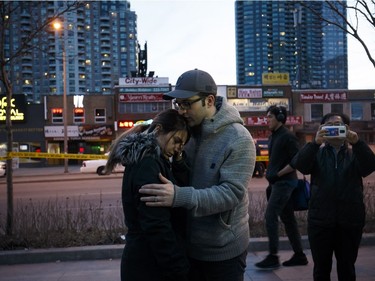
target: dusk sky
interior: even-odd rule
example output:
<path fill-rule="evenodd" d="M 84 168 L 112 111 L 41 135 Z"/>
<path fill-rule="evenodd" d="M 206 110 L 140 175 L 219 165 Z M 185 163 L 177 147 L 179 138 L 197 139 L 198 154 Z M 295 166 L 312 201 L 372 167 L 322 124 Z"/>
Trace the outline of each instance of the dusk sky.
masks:
<path fill-rule="evenodd" d="M 175 84 L 180 74 L 188 70 L 196 68 L 204 70 L 210 73 L 218 85 L 235 85 L 236 81 L 234 0 L 130 0 L 131 10 L 136 12 L 138 19 L 138 39 L 142 48 L 147 40 L 148 48 L 148 71 L 155 71 L 155 75 L 162 77 L 169 77 L 169 83 Z M 375 69 L 367 57 L 363 48 L 352 37 L 348 35 L 349 89 L 375 89 Z M 366 42 L 371 48 L 371 52 L 375 57 L 375 32 L 374 27 L 361 26 L 360 33 L 366 38 Z"/>

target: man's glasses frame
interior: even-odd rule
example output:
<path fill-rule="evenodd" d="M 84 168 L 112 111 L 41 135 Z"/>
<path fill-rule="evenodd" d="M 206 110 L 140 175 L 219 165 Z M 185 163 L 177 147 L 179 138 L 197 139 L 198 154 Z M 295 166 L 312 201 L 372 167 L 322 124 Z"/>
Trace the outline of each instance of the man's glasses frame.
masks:
<path fill-rule="evenodd" d="M 200 97 L 196 99 L 191 101 L 183 101 L 179 102 L 176 100 L 173 101 L 174 107 L 175 105 L 176 110 L 187 110 L 191 109 L 191 105 L 197 102 L 206 98 L 207 97 Z"/>

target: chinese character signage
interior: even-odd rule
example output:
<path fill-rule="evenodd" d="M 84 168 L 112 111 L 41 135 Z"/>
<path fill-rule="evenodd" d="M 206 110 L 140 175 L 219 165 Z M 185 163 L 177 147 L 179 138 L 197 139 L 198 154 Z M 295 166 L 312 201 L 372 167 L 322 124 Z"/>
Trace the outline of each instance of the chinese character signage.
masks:
<path fill-rule="evenodd" d="M 263 73 L 262 76 L 262 84 L 265 85 L 289 85 L 290 81 L 289 80 L 289 73 Z"/>
<path fill-rule="evenodd" d="M 299 98 L 301 103 L 312 103 L 316 102 L 323 103 L 340 102 L 344 102 L 348 101 L 348 96 L 346 92 L 328 92 L 324 93 L 300 93 Z"/>

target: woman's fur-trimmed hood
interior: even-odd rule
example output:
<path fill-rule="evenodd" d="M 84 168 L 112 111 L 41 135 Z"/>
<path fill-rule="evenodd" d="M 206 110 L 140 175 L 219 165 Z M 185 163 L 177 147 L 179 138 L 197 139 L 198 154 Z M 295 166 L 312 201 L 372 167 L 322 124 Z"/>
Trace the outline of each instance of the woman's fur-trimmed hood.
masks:
<path fill-rule="evenodd" d="M 143 157 L 147 156 L 160 157 L 161 153 L 161 150 L 156 139 L 156 135 L 153 133 L 135 133 L 126 136 L 122 139 L 118 141 L 111 151 L 109 162 L 111 160 L 116 163 L 120 163 L 124 166 L 131 165 L 138 163 Z"/>

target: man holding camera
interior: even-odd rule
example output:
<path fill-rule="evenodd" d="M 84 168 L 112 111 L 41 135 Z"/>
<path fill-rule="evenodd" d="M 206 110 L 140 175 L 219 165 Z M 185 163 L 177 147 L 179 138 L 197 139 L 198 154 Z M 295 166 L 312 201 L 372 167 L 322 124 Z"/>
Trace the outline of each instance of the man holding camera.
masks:
<path fill-rule="evenodd" d="M 314 141 L 306 144 L 297 155 L 294 162 L 295 168 L 304 174 L 311 174 L 311 196 L 308 217 L 308 234 L 314 265 L 314 280 L 330 280 L 333 253 L 336 255 L 338 280 L 356 280 L 355 264 L 365 222 L 365 205 L 363 201 L 363 183 L 362 178 L 371 174 L 375 169 L 375 155 L 366 143 L 358 137 L 357 133 L 349 129 L 350 120 L 345 114 L 329 113 L 322 118 L 321 125 L 316 134 Z"/>

